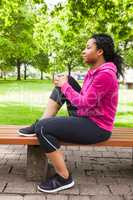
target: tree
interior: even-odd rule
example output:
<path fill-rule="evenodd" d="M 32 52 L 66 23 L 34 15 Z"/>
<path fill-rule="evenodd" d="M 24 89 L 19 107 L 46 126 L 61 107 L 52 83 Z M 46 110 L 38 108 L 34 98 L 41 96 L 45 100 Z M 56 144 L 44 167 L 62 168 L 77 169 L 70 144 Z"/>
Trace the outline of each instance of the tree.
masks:
<path fill-rule="evenodd" d="M 35 56 L 32 63 L 34 67 L 38 68 L 40 70 L 41 74 L 41 78 L 39 79 L 43 80 L 43 72 L 47 72 L 48 70 L 48 66 L 49 62 L 48 55 L 46 54 L 42 51 L 40 51 L 39 54 L 35 55 Z"/>
<path fill-rule="evenodd" d="M 48 44 L 46 48 L 47 49 L 48 49 L 50 61 L 50 70 L 54 72 L 55 71 L 59 72 L 67 69 L 69 75 L 71 72 L 71 70 L 80 65 L 82 65 L 81 52 L 81 51 L 84 47 L 84 43 L 85 39 L 82 35 L 79 35 L 74 32 L 72 27 L 68 25 L 67 7 L 65 7 L 65 5 L 58 4 L 49 14 L 49 23 L 47 23 L 47 33 L 45 31 L 44 27 L 46 24 L 45 22 L 43 27 L 43 22 L 41 25 L 42 29 L 42 35 L 44 35 L 43 40 L 44 42 L 45 40 L 45 47 L 47 43 Z M 53 66 L 52 68 L 51 64 L 52 62 Z M 46 39 L 47 38 L 48 38 L 47 42 Z M 47 35 L 47 37 L 46 37 L 46 33 Z"/>
<path fill-rule="evenodd" d="M 0 8 L 1 14 L 1 20 L 2 22 L 0 28 L 0 42 L 1 40 L 0 47 L 0 57 L 5 59 L 3 60 L 13 60 L 14 63 L 17 68 L 17 80 L 21 80 L 21 66 L 24 62 L 28 63 L 31 61 L 32 57 L 36 51 L 36 47 L 33 40 L 33 31 L 35 18 L 34 14 L 31 9 L 29 1 L 23 1 L 19 0 L 11 1 L 7 0 L 2 0 L 1 3 L 1 10 Z M 5 14 L 8 12 L 8 15 Z"/>
<path fill-rule="evenodd" d="M 126 66 L 131 67 L 133 68 L 133 49 L 131 48 L 127 49 L 124 53 L 124 57 Z"/>
<path fill-rule="evenodd" d="M 110 34 L 114 37 L 116 46 L 118 49 L 120 45 L 126 48 L 126 47 L 131 40 L 132 42 L 133 34 L 132 28 L 133 16 L 132 17 L 133 10 L 132 1 L 130 0 L 120 1 L 122 0 L 100 0 L 96 1 L 92 0 L 78 0 L 76 1 L 68 0 L 68 5 L 67 5 L 70 12 L 69 13 L 69 23 L 72 27 L 73 25 L 73 30 L 79 33 L 83 27 L 87 31 L 88 35 L 90 33 L 98 32 L 96 33 L 102 32 L 106 32 Z"/>
<path fill-rule="evenodd" d="M 2 0 L 0 6 L 0 60 L 3 60 L 13 66 L 17 67 L 17 79 L 21 80 L 21 67 L 23 63 L 25 67 L 24 74 L 24 79 L 26 79 L 26 74 L 27 66 L 33 64 L 41 70 L 41 78 L 43 78 L 43 69 L 50 72 L 68 70 L 68 75 L 73 70 L 84 66 L 82 61 L 81 54 L 82 50 L 85 48 L 85 44 L 90 36 L 95 33 L 105 32 L 110 34 L 115 39 L 116 49 L 119 49 L 123 53 L 131 47 L 131 43 L 133 36 L 132 26 L 133 16 L 132 18 L 133 9 L 131 0 L 120 1 L 120 0 L 78 0 L 75 1 L 69 0 L 64 4 L 59 3 L 52 10 L 48 10 L 44 0 Z"/>
<path fill-rule="evenodd" d="M 3 77 L 6 81 L 6 73 L 13 71 L 14 68 L 11 66 L 9 66 L 11 65 L 3 60 L 1 60 L 0 63 L 1 77 L 2 79 Z"/>

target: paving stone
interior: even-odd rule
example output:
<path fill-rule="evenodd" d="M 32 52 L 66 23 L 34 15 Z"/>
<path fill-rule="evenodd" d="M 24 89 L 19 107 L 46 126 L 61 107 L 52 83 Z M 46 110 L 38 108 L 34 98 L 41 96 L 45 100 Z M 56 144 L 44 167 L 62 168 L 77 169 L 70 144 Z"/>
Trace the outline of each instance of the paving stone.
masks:
<path fill-rule="evenodd" d="M 133 194 L 129 195 L 124 195 L 124 200 L 133 200 Z"/>
<path fill-rule="evenodd" d="M 117 184 L 117 188 L 116 185 L 109 185 L 110 189 L 112 193 L 112 194 L 116 195 L 120 194 L 120 195 L 124 194 L 122 195 L 127 194 L 125 195 L 130 194 L 132 194 L 132 192 L 129 186 L 124 184 Z"/>
<path fill-rule="evenodd" d="M 68 196 L 64 195 L 60 195 L 60 194 L 53 195 L 49 194 L 48 196 L 47 194 L 47 200 L 68 200 Z"/>
<path fill-rule="evenodd" d="M 110 192 L 107 186 L 100 185 L 96 184 L 88 184 L 86 185 L 79 185 L 80 196 L 81 195 L 97 195 L 101 194 L 102 195 L 106 195 L 110 193 Z"/>
<path fill-rule="evenodd" d="M 7 186 L 4 191 L 6 193 L 25 193 L 23 194 L 28 193 L 36 193 L 36 183 L 32 182 L 27 182 L 29 181 L 25 182 L 20 180 L 21 181 L 15 182 L 9 182 L 7 185 Z"/>
<path fill-rule="evenodd" d="M 96 184 L 97 182 L 95 177 L 91 177 L 85 176 L 81 177 L 83 176 L 77 176 L 79 177 L 75 177 L 75 183 L 77 184 L 81 184 L 79 185 L 84 184 Z"/>
<path fill-rule="evenodd" d="M 107 185 L 112 184 L 118 184 L 118 181 L 116 177 L 97 177 L 96 180 L 97 184 Z"/>
<path fill-rule="evenodd" d="M 120 177 L 121 175 L 120 171 L 114 170 L 104 170 L 104 172 L 103 173 L 105 177 Z"/>
<path fill-rule="evenodd" d="M 0 156 L 0 166 L 2 166 L 6 164 L 7 160 L 7 159 L 3 157 L 1 158 Z"/>
<path fill-rule="evenodd" d="M 129 185 L 129 188 L 131 189 L 132 195 L 133 193 L 133 185 L 131 185 L 133 184 Z"/>
<path fill-rule="evenodd" d="M 46 198 L 47 200 L 46 195 L 42 194 L 43 195 L 38 195 L 34 194 L 36 195 L 25 195 L 23 200 L 46 200 Z"/>
<path fill-rule="evenodd" d="M 23 200 L 23 197 L 20 195 L 10 195 L 12 194 L 9 195 L 5 194 L 7 195 L 1 194 L 0 195 L 0 200 Z"/>
<path fill-rule="evenodd" d="M 18 165 L 14 166 L 13 165 L 12 172 L 10 173 L 18 175 L 21 174 L 23 174 L 21 175 L 25 174 L 26 170 L 26 167 L 20 166 L 16 166 Z"/>
<path fill-rule="evenodd" d="M 133 178 L 132 177 L 124 178 L 126 177 L 121 178 L 123 177 L 120 177 L 116 178 L 116 179 L 119 184 L 132 185 L 133 185 Z"/>
<path fill-rule="evenodd" d="M 71 195 L 73 196 L 69 196 L 69 200 L 88 200 L 92 199 L 88 196 L 83 195 L 81 196 L 82 195 L 76 196 L 78 195 Z"/>
<path fill-rule="evenodd" d="M 24 184 L 26 180 L 24 175 L 20 175 L 12 174 L 11 173 L 7 175 L 2 174 L 4 175 L 0 175 L 0 183 L 2 180 L 8 183 L 19 182 L 24 182 Z"/>
<path fill-rule="evenodd" d="M 86 168 L 85 172 L 86 170 L 86 175 L 88 176 L 92 176 L 93 175 L 97 176 L 98 173 L 99 176 L 103 176 L 103 175 L 102 171 L 91 170 L 87 170 Z"/>
<path fill-rule="evenodd" d="M 122 196 L 114 195 L 98 195 L 91 197 L 90 200 L 124 200 Z"/>
<path fill-rule="evenodd" d="M 0 166 L 0 175 L 7 174 L 9 173 L 11 166 L 1 165 Z"/>
<path fill-rule="evenodd" d="M 6 182 L 2 180 L 1 182 L 0 180 L 0 192 L 2 192 L 5 187 L 7 183 Z"/>

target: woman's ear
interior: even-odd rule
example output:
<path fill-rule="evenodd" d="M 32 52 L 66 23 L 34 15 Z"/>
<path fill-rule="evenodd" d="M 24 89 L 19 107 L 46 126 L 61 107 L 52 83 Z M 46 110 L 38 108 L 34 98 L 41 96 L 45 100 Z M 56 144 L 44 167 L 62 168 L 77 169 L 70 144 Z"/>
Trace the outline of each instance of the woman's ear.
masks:
<path fill-rule="evenodd" d="M 100 57 L 101 54 L 102 56 L 104 52 L 103 53 L 103 49 L 99 49 L 98 48 L 97 53 Z"/>

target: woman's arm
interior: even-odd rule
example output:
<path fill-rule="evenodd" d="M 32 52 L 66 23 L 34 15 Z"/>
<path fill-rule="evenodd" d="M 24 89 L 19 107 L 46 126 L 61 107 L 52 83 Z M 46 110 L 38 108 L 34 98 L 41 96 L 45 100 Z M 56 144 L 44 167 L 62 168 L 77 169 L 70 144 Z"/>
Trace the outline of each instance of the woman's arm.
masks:
<path fill-rule="evenodd" d="M 71 85 L 67 82 L 65 83 L 61 86 L 61 90 L 62 92 L 71 103 L 73 105 L 79 108 L 85 108 L 92 109 L 96 104 L 100 102 L 100 101 L 106 93 L 110 88 L 113 83 L 113 79 L 111 74 L 107 72 L 100 72 L 94 77 L 93 81 L 84 95 L 81 94 L 74 90 Z"/>

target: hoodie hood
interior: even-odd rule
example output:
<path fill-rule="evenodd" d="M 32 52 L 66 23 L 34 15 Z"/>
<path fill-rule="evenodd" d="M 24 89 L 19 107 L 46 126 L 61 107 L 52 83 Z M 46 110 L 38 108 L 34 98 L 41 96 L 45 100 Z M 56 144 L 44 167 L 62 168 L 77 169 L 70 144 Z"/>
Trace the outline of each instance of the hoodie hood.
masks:
<path fill-rule="evenodd" d="M 105 70 L 109 71 L 108 70 L 114 71 L 113 72 L 117 73 L 117 69 L 116 65 L 112 62 L 107 62 L 101 65 L 95 69 L 91 69 L 90 68 L 89 73 L 92 75 L 99 71 Z"/>

